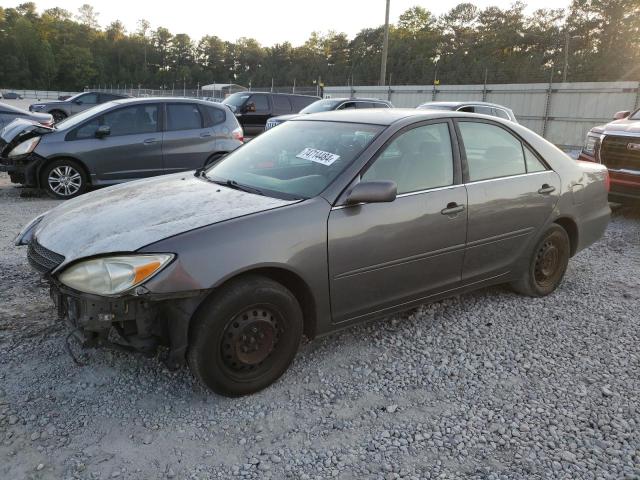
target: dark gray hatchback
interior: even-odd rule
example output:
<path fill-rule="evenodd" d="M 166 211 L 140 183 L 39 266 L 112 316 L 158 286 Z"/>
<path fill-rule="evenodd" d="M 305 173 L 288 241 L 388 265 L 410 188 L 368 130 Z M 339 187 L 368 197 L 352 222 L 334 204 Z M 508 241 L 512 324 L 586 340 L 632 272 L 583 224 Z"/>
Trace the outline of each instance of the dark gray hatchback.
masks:
<path fill-rule="evenodd" d="M 292 120 L 249 142 L 200 174 L 177 174 L 120 185 L 74 199 L 33 220 L 19 235 L 16 243 L 28 245 L 28 260 L 48 281 L 59 312 L 86 346 L 116 344 L 151 353 L 160 343 L 169 347 L 166 363 L 173 368 L 187 361 L 195 375 L 214 391 L 227 395 L 245 395 L 270 385 L 286 370 L 296 353 L 302 335 L 316 337 L 364 320 L 379 317 L 444 297 L 493 284 L 510 283 L 518 292 L 534 296 L 548 295 L 560 285 L 570 257 L 600 238 L 608 224 L 607 169 L 599 164 L 577 163 L 536 134 L 514 123 L 471 114 L 386 109 L 315 114 Z"/>
<path fill-rule="evenodd" d="M 49 128 L 24 120 L 17 120 L 7 126 L 0 134 L 0 171 L 7 171 L 14 183 L 43 188 L 54 198 L 68 199 L 84 193 L 89 186 L 104 186 L 142 178 L 203 167 L 243 144 L 243 132 L 234 115 L 223 105 L 192 99 L 170 98 L 147 98 L 143 99 L 126 99 L 107 102 L 79 113 Z"/>

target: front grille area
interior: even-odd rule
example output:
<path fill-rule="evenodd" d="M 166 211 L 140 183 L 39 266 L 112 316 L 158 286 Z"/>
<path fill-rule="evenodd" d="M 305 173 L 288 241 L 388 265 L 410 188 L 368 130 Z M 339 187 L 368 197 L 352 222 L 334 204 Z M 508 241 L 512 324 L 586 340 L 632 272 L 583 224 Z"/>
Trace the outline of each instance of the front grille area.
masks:
<path fill-rule="evenodd" d="M 42 274 L 50 272 L 64 261 L 65 257 L 42 246 L 34 239 L 29 245 L 27 254 L 28 260 L 31 266 Z"/>
<path fill-rule="evenodd" d="M 623 169 L 636 171 L 640 172 L 640 141 L 640 137 L 611 136 L 607 136 L 603 141 L 600 151 L 600 159 L 602 164 L 612 169 Z M 637 144 L 639 147 L 635 147 Z"/>
<path fill-rule="evenodd" d="M 268 130 L 278 125 L 278 122 L 268 121 L 267 122 L 265 128 L 265 130 Z"/>

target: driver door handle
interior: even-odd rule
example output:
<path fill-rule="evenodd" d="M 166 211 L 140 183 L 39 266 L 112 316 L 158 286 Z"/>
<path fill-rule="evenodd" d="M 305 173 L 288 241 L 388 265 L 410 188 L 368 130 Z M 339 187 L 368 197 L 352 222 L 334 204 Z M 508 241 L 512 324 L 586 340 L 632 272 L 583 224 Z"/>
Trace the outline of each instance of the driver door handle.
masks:
<path fill-rule="evenodd" d="M 542 186 L 538 191 L 539 194 L 549 194 L 555 191 L 555 187 L 549 185 L 545 183 Z"/>
<path fill-rule="evenodd" d="M 204 132 L 200 134 L 200 137 L 204 138 L 213 136 L 211 132 Z"/>
<path fill-rule="evenodd" d="M 465 207 L 464 205 L 459 205 L 455 202 L 450 202 L 451 203 L 447 204 L 447 207 L 442 210 L 441 209 L 441 214 L 446 215 L 450 215 L 459 213 L 463 211 L 464 211 Z"/>
<path fill-rule="evenodd" d="M 145 139 L 143 143 L 146 145 L 148 145 L 156 143 L 159 140 L 156 138 L 148 138 L 150 139 Z"/>

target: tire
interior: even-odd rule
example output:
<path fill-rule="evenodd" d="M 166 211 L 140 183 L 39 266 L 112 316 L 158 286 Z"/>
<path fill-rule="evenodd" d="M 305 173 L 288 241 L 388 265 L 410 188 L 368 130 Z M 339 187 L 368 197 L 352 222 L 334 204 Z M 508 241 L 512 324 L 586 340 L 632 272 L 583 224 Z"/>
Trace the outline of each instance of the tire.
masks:
<path fill-rule="evenodd" d="M 562 280 L 566 271 L 570 255 L 570 240 L 566 231 L 559 225 L 553 224 L 544 234 L 533 250 L 526 269 L 521 278 L 511 284 L 514 290 L 522 294 L 534 297 L 542 297 L 550 294 L 558 287 Z"/>
<path fill-rule="evenodd" d="M 88 180 L 84 168 L 76 161 L 69 159 L 60 159 L 47 164 L 43 169 L 41 175 L 41 185 L 48 195 L 56 199 L 70 199 L 82 194 L 88 189 Z"/>
<path fill-rule="evenodd" d="M 236 397 L 253 393 L 263 389 L 275 382 L 287 369 L 297 352 L 303 329 L 303 315 L 299 304 L 293 294 L 280 284 L 267 278 L 255 275 L 249 275 L 231 281 L 202 304 L 192 321 L 187 358 L 190 368 L 199 381 L 218 394 L 231 397 Z"/>
<path fill-rule="evenodd" d="M 62 111 L 58 110 L 54 110 L 49 113 L 51 114 L 53 118 L 54 124 L 58 123 L 63 120 L 67 118 L 67 114 Z"/>

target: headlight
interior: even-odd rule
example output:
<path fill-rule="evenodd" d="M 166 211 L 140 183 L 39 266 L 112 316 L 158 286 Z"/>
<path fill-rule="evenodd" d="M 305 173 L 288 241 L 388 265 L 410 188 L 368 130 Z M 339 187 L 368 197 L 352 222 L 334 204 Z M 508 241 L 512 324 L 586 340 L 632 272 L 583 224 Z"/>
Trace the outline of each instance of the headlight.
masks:
<path fill-rule="evenodd" d="M 32 152 L 39 143 L 41 136 L 36 136 L 38 137 L 33 137 L 19 144 L 9 152 L 8 156 L 13 157 L 27 154 Z"/>
<path fill-rule="evenodd" d="M 116 295 L 134 287 L 149 279 L 163 268 L 175 257 L 171 254 L 146 254 L 142 255 L 129 255 L 97 258 L 80 262 L 67 268 L 60 274 L 59 279 L 64 285 L 83 292 L 101 295 Z"/>
<path fill-rule="evenodd" d="M 593 155 L 595 154 L 595 150 L 598 139 L 597 137 L 590 136 L 588 135 L 586 139 L 585 145 L 583 149 L 584 152 Z"/>
<path fill-rule="evenodd" d="M 48 211 L 40 215 L 35 218 L 24 227 L 23 228 L 15 239 L 13 243 L 17 246 L 24 245 L 28 245 L 31 241 L 34 232 L 36 228 L 44 217 L 48 212 Z"/>

